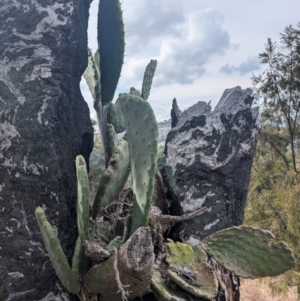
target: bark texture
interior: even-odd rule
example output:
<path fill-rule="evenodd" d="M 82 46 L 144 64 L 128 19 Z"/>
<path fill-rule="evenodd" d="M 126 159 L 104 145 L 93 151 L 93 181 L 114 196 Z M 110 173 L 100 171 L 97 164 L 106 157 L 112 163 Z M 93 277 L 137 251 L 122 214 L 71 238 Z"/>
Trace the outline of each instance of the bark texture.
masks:
<path fill-rule="evenodd" d="M 203 207 L 207 207 L 208 211 L 198 217 L 174 227 L 171 236 L 177 240 L 182 239 L 187 240 L 191 235 L 195 235 L 202 239 L 215 232 L 228 227 L 242 224 L 244 211 L 251 171 L 251 167 L 255 149 L 259 127 L 258 108 L 250 109 L 253 99 L 251 89 L 243 90 L 239 87 L 225 90 L 214 111 L 211 111 L 210 105 L 203 102 L 198 103 L 182 113 L 177 124 L 169 133 L 166 142 L 166 154 L 165 177 L 168 184 L 170 199 L 172 199 L 171 214 L 180 215 L 193 212 Z"/>
<path fill-rule="evenodd" d="M 38 205 L 43 207 L 50 222 L 57 230 L 59 239 L 68 258 L 72 256 L 77 235 L 76 222 L 76 186 L 75 155 L 82 154 L 87 161 L 93 145 L 93 131 L 89 116 L 89 110 L 80 92 L 79 83 L 87 64 L 87 29 L 90 0 L 65 0 L 61 1 L 43 0 L 2 0 L 0 8 L 0 130 L 0 300 L 7 301 L 47 301 L 76 300 L 76 296 L 70 296 L 61 285 L 54 271 L 44 246 L 33 212 Z"/>

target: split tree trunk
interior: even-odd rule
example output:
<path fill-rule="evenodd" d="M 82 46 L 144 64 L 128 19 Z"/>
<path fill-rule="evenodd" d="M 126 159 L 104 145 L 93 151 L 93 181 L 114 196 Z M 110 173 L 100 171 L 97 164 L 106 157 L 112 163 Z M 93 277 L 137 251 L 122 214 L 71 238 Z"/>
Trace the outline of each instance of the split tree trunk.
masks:
<path fill-rule="evenodd" d="M 166 142 L 166 162 L 164 170 L 165 182 L 168 187 L 169 200 L 172 200 L 171 207 L 171 214 L 178 215 L 191 213 L 204 207 L 208 209 L 205 213 L 175 226 L 172 230 L 171 237 L 175 240 L 188 240 L 192 235 L 202 239 L 215 232 L 233 226 L 242 225 L 246 202 L 253 158 L 255 150 L 260 125 L 258 108 L 250 109 L 253 99 L 251 89 L 243 90 L 239 87 L 225 90 L 214 112 L 209 105 L 204 102 L 199 102 L 181 114 L 168 135 Z M 219 300 L 239 300 L 238 285 L 234 276 L 224 272 L 223 276 L 223 297 Z"/>
<path fill-rule="evenodd" d="M 77 300 L 74 296 L 69 295 L 62 286 L 56 276 L 44 246 L 33 212 L 37 206 L 43 207 L 49 220 L 56 229 L 63 248 L 69 259 L 72 255 L 77 234 L 76 223 L 76 187 L 75 156 L 81 153 L 88 162 L 93 143 L 93 131 L 89 116 L 89 110 L 80 92 L 79 83 L 87 64 L 87 29 L 90 0 L 66 0 L 62 1 L 44 0 L 26 0 L 22 1 L 2 0 L 0 7 L 0 140 L 0 300 L 14 301 L 53 300 Z"/>

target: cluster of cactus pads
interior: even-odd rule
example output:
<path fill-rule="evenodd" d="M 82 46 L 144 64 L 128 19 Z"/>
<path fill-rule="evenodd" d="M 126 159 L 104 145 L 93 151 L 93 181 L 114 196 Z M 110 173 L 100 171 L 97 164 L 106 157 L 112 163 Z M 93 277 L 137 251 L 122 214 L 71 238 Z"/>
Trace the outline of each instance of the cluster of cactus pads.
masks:
<path fill-rule="evenodd" d="M 130 299 L 152 292 L 158 300 L 192 300 L 195 296 L 207 300 L 213 300 L 218 291 L 219 275 L 215 267 L 220 265 L 238 276 L 249 278 L 277 275 L 294 267 L 294 258 L 292 252 L 284 242 L 270 243 L 273 236 L 270 232 L 246 226 L 234 227 L 217 232 L 201 241 L 195 238 L 187 242 L 163 241 L 159 246 L 159 251 L 154 252 L 157 242 L 153 228 L 164 229 L 159 223 L 162 219 L 152 214 L 154 182 L 158 173 L 157 166 L 157 146 L 158 132 L 156 120 L 148 99 L 157 62 L 152 59 L 146 68 L 141 93 L 132 87 L 129 93 L 120 94 L 115 103 L 112 102 L 122 67 L 124 54 L 124 28 L 119 0 L 101 0 L 99 6 L 98 41 L 101 49 L 94 54 L 89 50 L 89 63 L 84 75 L 94 98 L 94 106 L 97 112 L 103 147 L 105 148 L 106 169 L 101 178 L 95 199 L 90 207 L 89 192 L 89 184 L 86 164 L 82 156 L 76 156 L 77 184 L 77 218 L 78 234 L 71 267 L 63 251 L 55 231 L 48 221 L 42 208 L 36 208 L 36 217 L 47 250 L 57 275 L 67 290 L 79 297 L 82 301 L 101 300 L 114 301 Z M 118 141 L 118 134 L 125 131 L 127 133 Z M 162 238 L 164 233 L 159 233 Z"/>

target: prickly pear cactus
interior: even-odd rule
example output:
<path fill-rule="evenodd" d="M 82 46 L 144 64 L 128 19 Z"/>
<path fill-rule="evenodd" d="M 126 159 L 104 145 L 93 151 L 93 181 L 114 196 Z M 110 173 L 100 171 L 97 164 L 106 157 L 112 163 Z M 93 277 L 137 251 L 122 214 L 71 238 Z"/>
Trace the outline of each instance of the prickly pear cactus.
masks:
<path fill-rule="evenodd" d="M 60 243 L 54 230 L 48 221 L 42 208 L 38 206 L 35 211 L 35 215 L 43 238 L 47 251 L 52 263 L 57 275 L 61 281 L 68 291 L 75 294 L 79 293 L 81 286 L 75 274 L 70 267 L 65 255 L 61 247 Z"/>
<path fill-rule="evenodd" d="M 116 132 L 116 133 L 120 133 L 125 131 L 126 129 L 125 125 L 125 121 L 122 113 L 119 99 L 116 99 L 118 100 L 114 103 L 109 103 L 107 120 L 108 122 L 109 123 L 113 125 Z"/>
<path fill-rule="evenodd" d="M 152 85 L 152 82 L 157 65 L 157 60 L 151 60 L 148 64 L 145 71 L 143 80 L 141 97 L 146 100 L 147 100 L 150 94 L 150 90 Z"/>
<path fill-rule="evenodd" d="M 90 211 L 89 198 L 89 183 L 86 164 L 82 155 L 77 156 L 75 161 L 76 165 L 77 181 L 77 215 L 78 233 L 82 240 L 86 239 L 90 239 L 89 226 L 89 215 Z"/>
<path fill-rule="evenodd" d="M 120 99 L 121 107 L 125 120 L 126 130 L 128 137 L 131 169 L 131 173 L 133 178 L 133 191 L 135 196 L 133 210 L 133 217 L 131 229 L 131 233 L 135 232 L 140 227 L 147 226 L 153 190 L 157 160 L 158 131 L 156 119 L 150 104 L 146 101 L 136 96 L 129 94 L 120 94 L 119 99 Z"/>
<path fill-rule="evenodd" d="M 101 83 L 101 99 L 102 103 L 108 103 L 112 101 L 120 76 L 123 64 L 125 47 L 124 32 L 124 26 L 121 7 L 119 0 L 102 0 L 99 2 L 98 25 L 98 42 L 100 46 L 100 61 Z"/>
<path fill-rule="evenodd" d="M 128 177 L 129 173 L 129 165 L 130 167 L 129 155 L 128 142 L 126 138 L 123 138 L 118 144 L 109 162 L 108 167 L 102 176 L 100 182 L 94 202 L 92 207 L 92 211 L 91 215 L 94 220 L 100 213 L 100 209 L 108 205 L 113 201 L 117 199 Z"/>
<path fill-rule="evenodd" d="M 283 242 L 273 242 L 274 236 L 271 232 L 252 227 L 244 226 L 232 227 L 215 233 L 206 238 L 201 242 L 204 250 L 221 265 L 227 269 L 244 278 L 255 278 L 267 276 L 273 276 L 281 274 L 288 270 L 293 268 L 295 261 L 292 250 Z"/>
<path fill-rule="evenodd" d="M 166 244 L 168 249 L 166 261 L 169 265 L 167 272 L 168 277 L 176 284 L 189 293 L 194 296 L 203 298 L 207 300 L 211 300 L 216 295 L 218 287 L 218 283 L 216 277 L 210 267 L 206 262 L 207 258 L 201 249 L 194 252 L 193 247 L 186 243 L 183 243 L 170 241 Z"/>

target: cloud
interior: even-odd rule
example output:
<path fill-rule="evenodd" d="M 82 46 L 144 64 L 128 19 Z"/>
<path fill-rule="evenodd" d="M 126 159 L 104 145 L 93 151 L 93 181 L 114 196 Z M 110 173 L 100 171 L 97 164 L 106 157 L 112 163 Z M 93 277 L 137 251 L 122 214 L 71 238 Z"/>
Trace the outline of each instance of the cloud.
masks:
<path fill-rule="evenodd" d="M 223 16 L 216 11 L 218 10 L 211 8 L 195 11 L 191 13 L 183 26 L 181 34 L 175 38 L 167 39 L 162 43 L 158 60 L 160 68 L 158 71 L 158 76 L 160 84 L 169 84 L 178 82 L 182 84 L 188 84 L 192 83 L 198 78 L 202 76 L 205 72 L 205 64 L 215 55 L 220 55 L 224 53 L 224 51 L 230 47 L 230 41 L 228 32 L 222 28 L 223 20 Z"/>
<path fill-rule="evenodd" d="M 124 9 L 125 31 L 129 34 L 129 40 L 136 40 L 138 43 L 134 45 L 139 48 L 144 47 L 152 40 L 162 36 L 173 35 L 177 33 L 177 25 L 182 22 L 184 22 L 184 9 L 181 1 L 165 0 L 153 0 L 149 1 L 133 0 L 125 0 L 121 7 Z M 131 7 L 127 11 L 126 7 Z"/>
<path fill-rule="evenodd" d="M 163 34 L 163 28 L 159 34 L 160 40 L 157 56 L 153 57 L 153 48 L 152 51 L 152 57 L 146 57 L 143 51 L 144 58 L 139 55 L 140 59 L 137 60 L 134 55 L 127 59 L 122 74 L 127 78 L 133 81 L 142 77 L 144 69 L 150 58 L 155 58 L 158 60 L 158 66 L 155 77 L 155 85 L 157 86 L 177 83 L 184 84 L 190 84 L 203 75 L 206 71 L 205 66 L 215 55 L 223 55 L 225 51 L 231 48 L 229 34 L 223 27 L 224 18 L 215 8 L 209 8 L 201 10 L 195 11 L 185 16 L 185 19 L 180 23 L 173 23 L 176 33 L 167 30 L 167 33 Z M 149 24 L 153 23 L 148 20 Z"/>
<path fill-rule="evenodd" d="M 231 75 L 233 72 L 237 72 L 241 75 L 244 75 L 248 73 L 251 73 L 252 71 L 260 69 L 261 65 L 258 56 L 251 56 L 244 62 L 243 62 L 237 66 L 227 64 L 221 67 L 220 72 L 223 73 Z"/>

